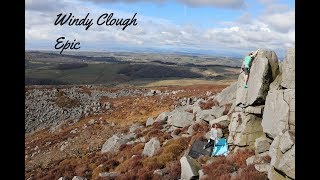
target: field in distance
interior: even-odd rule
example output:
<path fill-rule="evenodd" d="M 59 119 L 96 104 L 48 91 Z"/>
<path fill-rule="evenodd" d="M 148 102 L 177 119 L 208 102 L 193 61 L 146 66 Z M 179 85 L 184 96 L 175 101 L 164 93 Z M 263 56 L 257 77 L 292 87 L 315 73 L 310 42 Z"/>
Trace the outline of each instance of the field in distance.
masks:
<path fill-rule="evenodd" d="M 69 54 L 61 55 L 53 52 L 25 51 L 25 85 L 64 85 L 87 84 L 99 84 L 107 86 L 152 86 L 175 85 L 209 84 L 216 83 L 228 83 L 237 79 L 238 75 L 241 62 L 239 59 L 235 59 L 223 57 L 215 57 L 195 55 L 173 54 L 130 53 L 103 53 L 83 52 L 76 54 Z"/>

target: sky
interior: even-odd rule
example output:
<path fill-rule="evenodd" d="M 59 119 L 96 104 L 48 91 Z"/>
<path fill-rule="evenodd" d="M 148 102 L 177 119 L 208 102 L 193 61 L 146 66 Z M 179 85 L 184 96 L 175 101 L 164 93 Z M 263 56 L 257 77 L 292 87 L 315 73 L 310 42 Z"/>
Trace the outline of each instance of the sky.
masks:
<path fill-rule="evenodd" d="M 196 53 L 203 53 L 215 55 L 231 55 L 242 56 L 250 51 L 261 48 L 275 51 L 279 56 L 283 56 L 288 48 L 295 46 L 295 2 L 291 0 L 170 0 L 26 0 L 25 7 L 25 50 L 54 50 L 58 38 L 63 36 L 66 40 L 80 42 L 80 51 L 142 51 L 147 49 Z M 87 30 L 82 26 L 53 25 L 59 13 L 66 14 L 72 13 L 77 18 L 83 18 L 89 13 L 88 19 L 93 19 L 93 25 Z M 96 21 L 104 13 L 114 13 L 113 18 L 125 19 L 130 18 L 136 13 L 136 26 L 131 25 L 122 30 L 123 26 L 115 26 L 97 25 Z"/>

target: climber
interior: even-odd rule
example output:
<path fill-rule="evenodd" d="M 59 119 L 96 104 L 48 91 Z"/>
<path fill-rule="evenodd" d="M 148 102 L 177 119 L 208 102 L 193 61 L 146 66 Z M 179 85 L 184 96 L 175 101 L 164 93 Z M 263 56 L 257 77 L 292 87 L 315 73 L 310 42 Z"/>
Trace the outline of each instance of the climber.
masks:
<path fill-rule="evenodd" d="M 214 145 L 215 144 L 215 140 L 217 140 L 217 139 L 222 137 L 223 136 L 222 131 L 222 129 L 217 127 L 217 124 L 213 124 L 211 129 L 210 132 L 210 137 L 207 144 L 202 148 L 205 149 Z"/>
<path fill-rule="evenodd" d="M 251 51 L 247 56 L 246 55 L 242 64 L 240 73 L 242 73 L 243 70 L 244 72 L 244 79 L 245 81 L 244 88 L 248 88 L 247 81 L 248 83 L 248 78 L 250 71 L 251 62 L 256 56 L 260 49 L 256 50 L 255 52 Z"/>

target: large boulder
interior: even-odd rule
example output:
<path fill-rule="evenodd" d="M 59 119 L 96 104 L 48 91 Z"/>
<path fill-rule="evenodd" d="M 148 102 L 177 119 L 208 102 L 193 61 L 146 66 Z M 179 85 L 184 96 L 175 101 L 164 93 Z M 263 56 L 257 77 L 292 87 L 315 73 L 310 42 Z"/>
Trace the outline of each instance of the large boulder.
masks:
<path fill-rule="evenodd" d="M 279 134 L 281 132 L 283 132 L 288 129 L 292 130 L 295 126 L 295 91 L 294 89 L 284 89 L 286 90 L 281 90 L 269 91 L 266 101 L 263 117 L 262 123 L 263 131 L 273 138 Z"/>
<path fill-rule="evenodd" d="M 155 153 L 160 147 L 160 143 L 158 139 L 157 141 L 157 138 L 153 137 L 155 138 L 153 138 L 148 142 L 145 144 L 142 154 L 146 155 L 147 156 L 152 157 Z"/>
<path fill-rule="evenodd" d="M 168 117 L 168 115 L 171 113 L 167 112 L 163 112 L 160 114 L 159 115 L 155 120 L 155 122 L 163 122 L 167 121 Z"/>
<path fill-rule="evenodd" d="M 228 104 L 234 99 L 236 98 L 237 84 L 238 83 L 233 83 L 233 84 L 222 90 L 214 99 L 215 100 L 219 103 L 220 107 L 221 106 Z"/>
<path fill-rule="evenodd" d="M 181 179 L 184 180 L 190 180 L 199 176 L 198 170 L 199 171 L 201 167 L 197 161 L 191 157 L 189 156 L 184 156 L 180 159 L 181 169 Z"/>
<path fill-rule="evenodd" d="M 263 133 L 261 123 L 261 118 L 258 117 L 252 114 L 245 113 L 241 112 L 236 112 L 232 114 L 232 115 L 229 127 L 229 132 L 228 143 L 231 143 L 237 146 L 242 146 L 240 147 L 249 146 L 249 148 L 253 148 L 254 146 L 255 140 L 263 135 Z"/>
<path fill-rule="evenodd" d="M 245 81 L 244 80 L 244 73 L 240 74 L 237 84 L 236 103 L 236 105 L 247 106 L 252 105 L 252 106 L 265 104 L 264 103 L 269 89 L 269 86 L 272 81 L 272 71 L 267 58 L 265 57 L 261 57 L 259 58 L 255 58 L 255 59 L 252 64 L 250 71 L 248 83 L 248 88 L 244 88 Z"/>
<path fill-rule="evenodd" d="M 105 142 L 102 147 L 101 151 L 102 153 L 111 152 L 117 152 L 122 144 L 125 144 L 131 140 L 131 139 L 135 138 L 135 134 L 133 133 L 129 133 L 131 134 L 123 135 L 114 135 Z"/>
<path fill-rule="evenodd" d="M 275 52 L 274 51 L 270 51 L 265 49 L 261 49 L 258 53 L 255 59 L 266 57 L 267 58 L 271 68 L 272 76 L 272 80 L 274 80 L 276 78 L 280 71 L 278 58 Z"/>
<path fill-rule="evenodd" d="M 282 81 L 281 86 L 290 89 L 294 89 L 295 87 L 295 48 L 291 48 L 287 51 L 285 59 L 283 63 L 282 70 Z"/>
<path fill-rule="evenodd" d="M 193 113 L 185 112 L 186 111 L 173 110 L 168 117 L 167 123 L 170 125 L 178 127 L 185 127 L 191 125 L 194 121 L 194 117 Z"/>

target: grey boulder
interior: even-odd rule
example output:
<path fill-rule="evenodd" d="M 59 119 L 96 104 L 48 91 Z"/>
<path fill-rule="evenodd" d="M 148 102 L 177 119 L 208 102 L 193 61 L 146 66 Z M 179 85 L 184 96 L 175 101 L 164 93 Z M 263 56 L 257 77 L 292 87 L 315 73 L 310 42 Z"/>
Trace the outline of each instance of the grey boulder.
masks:
<path fill-rule="evenodd" d="M 158 139 L 157 141 L 157 138 L 153 137 L 155 138 L 153 138 L 148 142 L 145 144 L 142 154 L 143 154 L 149 157 L 152 157 L 160 147 L 160 143 Z"/>
<path fill-rule="evenodd" d="M 184 180 L 190 180 L 199 176 L 199 171 L 201 166 L 199 164 L 196 160 L 189 156 L 184 156 L 180 159 L 181 169 L 181 179 Z"/>
<path fill-rule="evenodd" d="M 194 117 L 193 113 L 185 112 L 186 111 L 173 110 L 168 117 L 167 123 L 170 125 L 178 127 L 183 127 L 191 125 L 194 121 Z"/>

